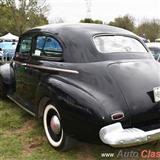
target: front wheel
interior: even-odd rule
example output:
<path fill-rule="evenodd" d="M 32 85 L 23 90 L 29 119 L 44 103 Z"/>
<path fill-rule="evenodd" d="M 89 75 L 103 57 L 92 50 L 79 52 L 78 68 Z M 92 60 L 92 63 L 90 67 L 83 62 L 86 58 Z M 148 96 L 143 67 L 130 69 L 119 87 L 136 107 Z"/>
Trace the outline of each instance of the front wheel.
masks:
<path fill-rule="evenodd" d="M 57 150 L 65 151 L 66 150 L 70 149 L 73 144 L 73 142 L 74 140 L 64 133 L 63 127 L 59 111 L 58 110 L 53 104 L 48 104 L 45 109 L 44 111 L 43 118 L 43 124 L 46 135 L 48 140 L 52 147 L 53 147 Z"/>

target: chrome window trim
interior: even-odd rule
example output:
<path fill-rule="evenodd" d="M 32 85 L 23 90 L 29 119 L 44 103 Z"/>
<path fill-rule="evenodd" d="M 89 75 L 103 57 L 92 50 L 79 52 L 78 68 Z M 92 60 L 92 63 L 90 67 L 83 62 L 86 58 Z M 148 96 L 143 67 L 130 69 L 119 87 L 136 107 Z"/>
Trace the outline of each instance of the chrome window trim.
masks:
<path fill-rule="evenodd" d="M 25 65 L 27 67 L 35 68 L 40 69 L 48 70 L 52 71 L 56 71 L 70 73 L 79 74 L 79 71 L 67 69 L 60 68 L 48 67 L 36 65 L 25 63 L 17 61 L 13 61 L 16 63 L 24 66 Z"/>

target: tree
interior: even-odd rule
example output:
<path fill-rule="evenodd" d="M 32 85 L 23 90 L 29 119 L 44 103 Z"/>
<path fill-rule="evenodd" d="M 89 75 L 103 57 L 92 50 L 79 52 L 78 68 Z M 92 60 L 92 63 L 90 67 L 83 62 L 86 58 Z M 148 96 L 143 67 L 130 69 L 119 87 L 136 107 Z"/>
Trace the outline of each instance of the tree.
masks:
<path fill-rule="evenodd" d="M 84 20 L 80 20 L 81 23 L 92 23 L 99 24 L 103 24 L 103 21 L 99 20 L 93 20 L 90 18 L 85 18 Z"/>
<path fill-rule="evenodd" d="M 103 24 L 103 22 L 104 21 L 100 20 L 96 19 L 98 20 L 94 20 L 94 23 L 99 24 Z"/>
<path fill-rule="evenodd" d="M 155 39 L 159 38 L 160 32 L 160 20 L 152 19 L 154 20 L 146 20 L 137 27 L 136 32 L 138 35 L 143 36 L 145 35 L 145 38 L 149 39 L 151 41 L 155 41 Z"/>
<path fill-rule="evenodd" d="M 93 20 L 89 18 L 85 18 L 83 21 L 83 19 L 79 21 L 82 23 L 94 23 L 94 21 Z"/>
<path fill-rule="evenodd" d="M 49 23 L 48 22 L 47 17 L 46 19 L 45 14 L 47 7 L 46 5 L 40 6 L 39 7 L 38 0 L 0 0 L 0 22 L 5 22 L 1 27 L 0 33 L 3 33 L 3 29 L 6 32 L 11 32 L 17 35 L 19 35 L 21 34 L 28 29 L 33 27 L 45 24 Z"/>
<path fill-rule="evenodd" d="M 157 37 L 160 38 L 160 31 Z"/>
<path fill-rule="evenodd" d="M 112 20 L 109 24 L 109 25 L 118 27 L 126 29 L 130 31 L 134 32 L 135 28 L 134 22 L 134 18 L 128 15 L 126 15 L 122 17 L 115 18 L 113 22 Z"/>
<path fill-rule="evenodd" d="M 6 33 L 11 29 L 13 25 L 13 21 L 11 20 L 12 18 L 12 13 L 10 8 L 6 6 L 0 5 L 0 26 L 1 24 L 0 31 L 0 35 L 2 35 Z"/>

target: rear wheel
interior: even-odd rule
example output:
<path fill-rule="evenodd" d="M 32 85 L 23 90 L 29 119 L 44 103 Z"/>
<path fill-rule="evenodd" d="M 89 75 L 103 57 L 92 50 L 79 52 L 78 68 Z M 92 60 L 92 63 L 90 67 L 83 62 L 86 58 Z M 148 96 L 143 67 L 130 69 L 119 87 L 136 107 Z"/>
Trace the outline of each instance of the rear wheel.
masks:
<path fill-rule="evenodd" d="M 0 99 L 2 99 L 6 98 L 6 94 L 7 94 L 5 85 L 2 81 L 1 79 L 0 82 Z"/>
<path fill-rule="evenodd" d="M 67 135 L 65 133 L 63 128 L 63 124 L 62 123 L 60 114 L 57 108 L 52 104 L 48 104 L 45 109 L 44 111 L 43 118 L 43 123 L 45 132 L 48 140 L 52 147 L 53 147 L 57 150 L 65 151 L 66 150 L 70 149 L 72 147 L 74 140 Z"/>

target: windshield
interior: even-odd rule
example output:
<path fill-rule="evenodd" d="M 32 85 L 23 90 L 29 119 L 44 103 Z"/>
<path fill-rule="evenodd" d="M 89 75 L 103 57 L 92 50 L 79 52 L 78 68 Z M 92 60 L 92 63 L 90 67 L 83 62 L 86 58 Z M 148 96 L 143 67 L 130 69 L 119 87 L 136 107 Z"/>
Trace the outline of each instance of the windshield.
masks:
<path fill-rule="evenodd" d="M 144 46 L 143 46 L 141 42 L 140 42 L 136 39 L 131 37 L 121 36 L 116 36 L 118 35 L 113 36 L 109 36 L 105 35 L 107 36 L 98 36 L 94 38 L 94 42 L 96 47 L 99 52 L 104 53 L 121 52 L 147 52 L 147 51 Z"/>

